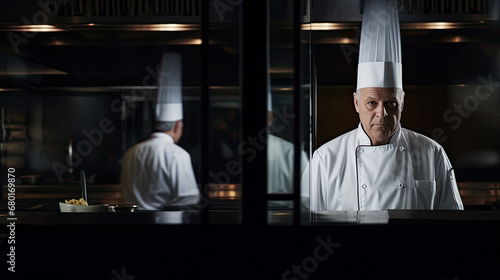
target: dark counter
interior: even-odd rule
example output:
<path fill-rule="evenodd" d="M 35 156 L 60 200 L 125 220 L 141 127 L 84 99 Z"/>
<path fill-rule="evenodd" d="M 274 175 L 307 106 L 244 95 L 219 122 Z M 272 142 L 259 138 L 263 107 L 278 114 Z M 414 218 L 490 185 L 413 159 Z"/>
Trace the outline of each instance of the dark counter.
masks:
<path fill-rule="evenodd" d="M 254 227 L 228 223 L 239 219 L 238 213 L 233 211 L 216 211 L 211 213 L 213 220 L 221 224 L 199 225 L 194 218 L 184 225 L 166 221 L 179 214 L 175 211 L 124 213 L 78 213 L 36 212 L 16 213 L 15 243 L 16 273 L 7 271 L 6 257 L 9 251 L 6 215 L 1 215 L 0 246 L 1 279 L 185 279 L 414 279 L 498 279 L 500 262 L 500 213 L 483 211 L 393 211 L 358 212 L 352 220 L 352 213 L 303 213 L 310 221 L 302 226 L 271 225 Z M 289 212 L 276 210 L 269 214 L 277 224 L 285 224 Z"/>

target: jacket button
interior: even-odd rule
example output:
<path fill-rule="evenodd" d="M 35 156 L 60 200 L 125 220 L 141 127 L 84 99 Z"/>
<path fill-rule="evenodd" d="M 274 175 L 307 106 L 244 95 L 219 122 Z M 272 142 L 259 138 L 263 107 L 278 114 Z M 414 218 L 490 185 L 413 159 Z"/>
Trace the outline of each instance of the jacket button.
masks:
<path fill-rule="evenodd" d="M 398 184 L 397 183 L 397 188 L 404 188 L 404 184 L 400 184 L 402 183 Z"/>
<path fill-rule="evenodd" d="M 366 183 L 365 185 L 364 183 L 362 186 L 363 189 L 366 189 L 367 187 Z"/>
<path fill-rule="evenodd" d="M 400 148 L 400 151 L 404 151 L 406 149 L 404 147 L 400 146 L 399 150 Z"/>

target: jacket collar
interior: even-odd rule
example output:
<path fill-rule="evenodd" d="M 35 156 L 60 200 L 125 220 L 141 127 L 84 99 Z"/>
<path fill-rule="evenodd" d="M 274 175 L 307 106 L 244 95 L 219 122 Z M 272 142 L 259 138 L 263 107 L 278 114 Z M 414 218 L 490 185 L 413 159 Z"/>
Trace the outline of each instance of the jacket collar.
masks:
<path fill-rule="evenodd" d="M 364 130 L 362 126 L 361 121 L 358 125 L 357 138 L 358 145 L 371 146 L 371 141 L 369 137 Z M 397 143 L 398 142 L 401 135 L 401 126 L 398 122 L 398 126 L 396 131 L 392 137 L 391 138 L 389 144 L 393 145 Z"/>
<path fill-rule="evenodd" d="M 174 143 L 174 139 L 169 135 L 167 133 L 159 132 L 155 132 L 151 134 L 151 139 L 155 139 L 153 138 L 159 139 L 163 141 L 166 141 L 170 143 Z"/>

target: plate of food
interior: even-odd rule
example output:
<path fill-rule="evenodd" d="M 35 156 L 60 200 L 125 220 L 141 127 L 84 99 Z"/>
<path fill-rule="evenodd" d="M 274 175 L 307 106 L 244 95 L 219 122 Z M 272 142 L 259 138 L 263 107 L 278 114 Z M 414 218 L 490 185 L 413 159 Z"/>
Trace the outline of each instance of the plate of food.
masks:
<path fill-rule="evenodd" d="M 65 202 L 59 202 L 60 210 L 62 212 L 108 212 L 108 205 L 106 204 L 88 205 L 88 203 L 82 198 L 78 199 L 75 199 L 65 200 Z"/>

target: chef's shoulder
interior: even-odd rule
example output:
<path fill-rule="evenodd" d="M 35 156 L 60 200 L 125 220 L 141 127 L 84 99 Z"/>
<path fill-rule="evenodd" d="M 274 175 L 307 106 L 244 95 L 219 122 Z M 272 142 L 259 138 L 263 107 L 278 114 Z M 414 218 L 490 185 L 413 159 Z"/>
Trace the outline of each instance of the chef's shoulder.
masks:
<path fill-rule="evenodd" d="M 124 157 L 129 157 L 134 155 L 138 152 L 137 151 L 141 149 L 142 143 L 137 143 L 129 147 L 125 152 Z"/>
<path fill-rule="evenodd" d="M 148 155 L 160 155 L 164 153 L 168 153 L 174 156 L 185 157 L 190 157 L 189 153 L 180 146 L 172 142 L 168 142 L 163 139 L 151 138 L 136 144 L 131 147 L 125 154 Z"/>
<path fill-rule="evenodd" d="M 151 149 L 153 142 L 151 139 L 147 139 L 145 140 L 140 142 L 133 145 L 127 150 L 125 154 L 133 154 L 139 152 L 144 152 L 144 150 Z"/>
<path fill-rule="evenodd" d="M 437 142 L 431 138 L 427 136 L 417 132 L 404 128 L 402 128 L 403 134 L 410 147 L 414 151 L 430 152 L 439 153 L 444 153 L 443 147 Z"/>
<path fill-rule="evenodd" d="M 183 160 L 190 159 L 190 155 L 185 149 L 180 146 L 176 144 L 171 144 L 171 146 L 169 147 L 177 159 L 181 159 Z"/>
<path fill-rule="evenodd" d="M 332 158 L 338 156 L 348 153 L 349 147 L 354 147 L 356 142 L 357 129 L 354 129 L 341 135 L 327 142 L 322 145 L 314 152 L 314 156 L 319 157 L 323 160 L 327 160 Z"/>
<path fill-rule="evenodd" d="M 163 139 L 157 139 L 152 139 L 152 141 L 149 141 L 145 143 L 144 147 L 147 149 L 154 151 L 156 153 L 164 154 L 168 154 L 172 155 L 172 158 L 176 160 L 184 160 L 190 158 L 190 156 L 188 152 L 183 148 L 177 144 L 169 141 L 168 142 Z"/>
<path fill-rule="evenodd" d="M 295 146 L 294 145 L 293 143 L 282 138 L 278 136 L 272 135 L 274 134 L 269 134 L 267 139 L 268 143 L 268 148 L 272 150 L 275 149 L 279 148 L 281 150 L 291 150 L 293 151 Z"/>

